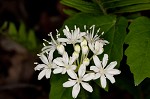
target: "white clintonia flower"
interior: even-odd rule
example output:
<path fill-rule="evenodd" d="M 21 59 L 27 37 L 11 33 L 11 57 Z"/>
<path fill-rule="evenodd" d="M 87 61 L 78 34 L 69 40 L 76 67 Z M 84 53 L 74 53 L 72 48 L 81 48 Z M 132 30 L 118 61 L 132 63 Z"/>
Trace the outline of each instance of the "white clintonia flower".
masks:
<path fill-rule="evenodd" d="M 60 73 L 65 74 L 67 72 L 69 76 L 72 72 L 73 71 L 76 69 L 76 65 L 73 65 L 73 61 L 74 62 L 76 58 L 72 57 L 69 58 L 67 53 L 66 51 L 63 55 L 63 57 L 59 57 L 53 60 L 53 62 L 58 66 L 54 69 L 53 73 L 56 74 Z"/>
<path fill-rule="evenodd" d="M 93 90 L 93 88 L 87 83 L 85 82 L 88 81 L 89 81 L 93 79 L 93 73 L 85 74 L 86 70 L 86 66 L 82 64 L 79 69 L 78 72 L 78 77 L 77 75 L 74 71 L 71 76 L 70 74 L 69 76 L 73 79 L 69 79 L 69 81 L 68 81 L 64 83 L 63 82 L 63 87 L 72 87 L 73 85 L 72 93 L 72 97 L 75 98 L 77 97 L 80 91 L 80 83 L 84 89 L 90 92 L 94 91 Z"/>
<path fill-rule="evenodd" d="M 55 68 L 56 66 L 52 61 L 53 58 L 51 53 L 50 52 L 48 58 L 43 54 L 40 55 L 40 58 L 44 64 L 39 64 L 33 69 L 36 70 L 43 70 L 39 73 L 38 78 L 38 80 L 42 79 L 45 75 L 47 77 L 45 78 L 50 78 L 51 74 L 52 69 L 51 71 L 51 69 Z"/>
<path fill-rule="evenodd" d="M 67 29 L 63 29 L 64 35 L 68 38 L 58 38 L 58 41 L 63 42 L 67 42 L 67 44 L 76 44 L 77 42 L 81 42 L 81 38 L 85 35 L 85 32 L 80 32 L 80 29 L 75 27 L 75 28 L 74 32 L 72 29 L 70 33 L 70 31 L 68 27 L 66 26 L 64 27 Z"/>
<path fill-rule="evenodd" d="M 100 28 L 98 29 L 96 33 L 94 33 L 95 31 L 95 25 L 93 25 L 90 27 L 90 31 L 88 30 L 86 30 L 86 26 L 84 26 L 84 27 L 86 31 L 86 33 L 85 37 L 89 44 L 90 43 L 94 43 L 96 41 L 100 40 L 100 35 L 98 35 L 98 34 L 100 30 Z M 104 32 L 102 32 L 101 34 L 102 36 Z"/>
<path fill-rule="evenodd" d="M 103 48 L 103 43 L 102 43 L 98 41 L 97 41 L 93 43 L 89 43 L 89 47 L 91 50 L 95 55 L 99 55 L 103 53 L 104 49 Z"/>
<path fill-rule="evenodd" d="M 50 45 L 47 46 L 44 44 L 43 43 L 44 47 L 42 49 L 42 53 L 44 53 L 47 52 L 45 53 L 52 52 L 53 55 L 53 52 L 57 49 L 60 55 L 61 54 L 62 55 L 65 50 L 64 46 L 65 44 L 64 43 L 60 43 L 59 41 L 54 39 L 51 32 L 50 34 L 49 34 L 49 35 L 51 38 L 52 39 L 51 42 L 48 41 L 44 39 L 44 41 L 45 41 Z"/>
<path fill-rule="evenodd" d="M 96 66 L 92 66 L 91 65 L 90 70 L 93 70 L 96 74 L 95 75 L 95 79 L 100 78 L 101 85 L 104 89 L 106 87 L 107 81 L 106 83 L 106 78 L 108 78 L 109 79 L 111 83 L 115 83 L 115 80 L 113 76 L 116 75 L 120 74 L 122 72 L 117 69 L 114 69 L 114 68 L 117 64 L 117 62 L 116 61 L 112 62 L 107 66 L 106 67 L 108 60 L 108 55 L 106 54 L 105 53 L 102 61 L 98 60 L 100 59 L 95 55 L 94 54 L 93 59 Z"/>

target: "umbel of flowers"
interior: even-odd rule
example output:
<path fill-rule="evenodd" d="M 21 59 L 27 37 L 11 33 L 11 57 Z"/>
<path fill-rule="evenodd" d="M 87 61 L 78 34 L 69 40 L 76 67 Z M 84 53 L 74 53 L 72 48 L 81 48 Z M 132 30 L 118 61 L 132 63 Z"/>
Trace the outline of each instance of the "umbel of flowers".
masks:
<path fill-rule="evenodd" d="M 53 38 L 52 33 L 49 34 L 50 38 L 51 36 L 51 41 L 44 40 L 49 44 L 47 45 L 43 42 L 44 47 L 42 48 L 42 52 L 38 55 L 39 57 L 43 63 L 42 64 L 36 63 L 37 66 L 33 69 L 41 71 L 38 76 L 38 80 L 40 80 L 45 76 L 46 78 L 50 78 L 52 73 L 55 74 L 67 74 L 68 76 L 68 81 L 65 82 L 61 85 L 64 87 L 73 87 L 72 90 L 72 97 L 75 98 L 77 97 L 80 91 L 81 86 L 82 87 L 89 92 L 92 92 L 93 90 L 92 86 L 88 83 L 89 81 L 99 79 L 101 84 L 102 88 L 105 88 L 107 83 L 106 79 L 110 80 L 111 83 L 115 83 L 115 80 L 114 75 L 118 75 L 122 72 L 117 69 L 113 68 L 117 65 L 117 61 L 114 61 L 108 64 L 108 55 L 104 54 L 102 59 L 99 58 L 100 54 L 101 56 L 104 51 L 103 47 L 110 43 L 106 40 L 103 40 L 103 39 L 99 37 L 105 33 L 103 31 L 100 35 L 99 33 L 100 29 L 98 29 L 95 33 L 95 24 L 88 29 L 87 30 L 85 25 L 84 27 L 85 31 L 84 32 L 80 31 L 80 29 L 75 26 L 74 30 L 70 30 L 66 25 L 64 30 L 63 28 L 64 38 L 61 38 L 59 32 L 57 31 L 56 39 Z M 72 56 L 68 56 L 67 48 L 66 50 L 67 45 L 72 45 L 73 50 L 74 50 L 71 55 Z M 60 57 L 53 58 L 53 54 L 56 50 L 60 56 Z"/>

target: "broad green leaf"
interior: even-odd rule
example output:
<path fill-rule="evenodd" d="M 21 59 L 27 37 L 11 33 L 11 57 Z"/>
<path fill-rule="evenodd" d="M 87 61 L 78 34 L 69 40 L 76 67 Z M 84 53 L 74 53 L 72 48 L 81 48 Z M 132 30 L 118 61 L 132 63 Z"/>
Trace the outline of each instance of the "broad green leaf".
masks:
<path fill-rule="evenodd" d="M 136 85 L 137 85 L 141 83 L 146 77 L 150 77 L 150 46 L 150 19 L 149 19 L 145 17 L 140 17 L 136 19 L 131 23 L 131 25 L 129 27 L 129 31 L 130 31 L 126 38 L 125 42 L 130 46 L 126 49 L 125 53 L 127 56 L 127 63 L 129 66 L 131 71 L 134 75 L 135 86 Z"/>
<path fill-rule="evenodd" d="M 73 10 L 67 9 L 62 10 L 64 11 L 64 13 L 70 16 L 72 16 L 76 14 L 77 12 Z"/>
<path fill-rule="evenodd" d="M 26 29 L 25 25 L 22 21 L 19 28 L 19 35 L 18 33 L 19 37 L 19 38 L 21 42 L 25 42 L 27 38 Z"/>
<path fill-rule="evenodd" d="M 53 75 L 51 81 L 50 81 L 51 83 L 51 87 L 50 92 L 49 99 L 73 99 L 72 96 L 72 92 L 71 94 L 72 88 L 64 88 L 62 84 L 68 80 L 68 76 L 66 75 L 61 75 L 57 74 L 59 75 Z"/>
<path fill-rule="evenodd" d="M 12 35 L 13 40 L 14 39 L 18 38 L 15 36 L 19 35 L 17 34 L 17 30 L 15 24 L 11 22 L 10 24 L 9 22 L 9 25 L 8 32 L 11 37 Z"/>
<path fill-rule="evenodd" d="M 82 12 L 89 13 L 102 13 L 102 12 L 97 4 L 89 2 L 88 2 L 81 0 L 61 0 L 61 3 L 68 6 L 76 9 Z"/>
<path fill-rule="evenodd" d="M 28 42 L 27 40 L 28 44 L 27 42 L 28 45 L 27 45 L 29 49 L 33 50 L 34 49 L 37 47 L 35 34 L 33 30 L 30 30 L 28 36 Z"/>
<path fill-rule="evenodd" d="M 140 4 L 128 6 L 120 8 L 118 9 L 120 10 L 116 10 L 115 13 L 119 13 L 130 12 L 134 12 L 146 10 L 150 10 L 150 3 L 146 3 L 144 4 Z"/>
<path fill-rule="evenodd" d="M 109 61 L 117 61 L 118 63 L 118 67 L 119 65 L 119 64 L 122 58 L 123 52 L 123 47 L 124 39 L 126 35 L 127 20 L 124 18 L 115 19 L 117 18 L 114 16 L 105 15 L 101 16 L 88 14 L 80 13 L 81 14 L 77 14 L 64 22 L 64 25 L 68 25 L 71 28 L 75 27 L 73 26 L 75 25 L 79 26 L 81 30 L 83 30 L 83 26 L 86 25 L 88 26 L 86 27 L 90 27 L 92 25 L 96 25 L 96 29 L 101 28 L 101 33 L 102 31 L 106 32 L 104 34 L 104 39 L 108 40 L 111 43 L 107 45 L 104 48 L 105 52 L 103 53 L 107 53 L 109 56 Z"/>

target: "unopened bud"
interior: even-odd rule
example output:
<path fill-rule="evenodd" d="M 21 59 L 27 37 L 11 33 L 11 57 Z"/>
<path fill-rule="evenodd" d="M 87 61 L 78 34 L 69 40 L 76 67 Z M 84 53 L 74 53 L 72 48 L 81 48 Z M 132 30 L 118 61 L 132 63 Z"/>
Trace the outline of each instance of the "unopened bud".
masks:
<path fill-rule="evenodd" d="M 75 51 L 79 53 L 80 51 L 80 47 L 77 43 L 74 48 Z"/>
<path fill-rule="evenodd" d="M 89 50 L 88 46 L 84 45 L 83 47 L 82 45 L 82 54 L 87 54 Z"/>
<path fill-rule="evenodd" d="M 88 45 L 87 44 L 87 43 L 86 39 L 83 39 L 82 43 L 81 41 L 81 47 L 84 46 Z"/>
<path fill-rule="evenodd" d="M 58 45 L 57 48 L 59 54 L 63 55 L 63 54 L 65 50 L 64 46 L 62 45 Z"/>
<path fill-rule="evenodd" d="M 90 62 L 89 58 L 85 58 L 83 61 L 83 63 L 84 65 L 88 66 Z"/>
<path fill-rule="evenodd" d="M 79 53 L 75 51 L 75 53 L 74 51 L 72 56 L 76 59 L 79 57 Z"/>

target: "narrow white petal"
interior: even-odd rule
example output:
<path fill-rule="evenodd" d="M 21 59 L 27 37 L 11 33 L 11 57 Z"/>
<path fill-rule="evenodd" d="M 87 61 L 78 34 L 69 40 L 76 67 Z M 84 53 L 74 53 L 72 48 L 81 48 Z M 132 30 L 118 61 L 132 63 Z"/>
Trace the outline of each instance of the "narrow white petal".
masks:
<path fill-rule="evenodd" d="M 67 70 L 65 69 L 67 68 L 63 68 L 62 73 L 63 74 L 65 74 Z"/>
<path fill-rule="evenodd" d="M 95 72 L 99 72 L 99 68 L 95 66 L 92 66 L 91 65 L 90 70 L 93 70 Z"/>
<path fill-rule="evenodd" d="M 107 70 L 107 73 L 114 75 L 120 74 L 122 72 L 120 70 L 116 69 L 110 69 L 112 70 Z"/>
<path fill-rule="evenodd" d="M 48 59 L 47 58 L 43 53 L 39 58 L 41 59 L 43 63 L 48 64 Z"/>
<path fill-rule="evenodd" d="M 91 43 L 87 44 L 89 45 L 89 47 L 94 54 L 94 45 Z"/>
<path fill-rule="evenodd" d="M 73 98 L 77 98 L 78 95 L 80 91 L 80 86 L 78 82 L 77 84 L 75 84 L 72 90 L 72 96 Z"/>
<path fill-rule="evenodd" d="M 100 48 L 102 48 L 100 43 L 97 41 L 95 43 L 95 50 L 98 51 L 99 51 Z"/>
<path fill-rule="evenodd" d="M 63 68 L 62 67 L 58 67 L 54 69 L 53 72 L 55 74 L 61 73 L 63 70 Z"/>
<path fill-rule="evenodd" d="M 104 54 L 103 61 L 102 59 L 103 68 L 105 68 L 106 64 L 107 66 L 108 58 L 108 54 Z"/>
<path fill-rule="evenodd" d="M 96 73 L 94 79 L 93 77 L 94 80 L 100 78 L 101 74 L 100 76 L 100 73 Z"/>
<path fill-rule="evenodd" d="M 117 65 L 117 61 L 113 61 L 115 62 L 111 62 L 106 68 L 108 70 L 112 69 Z"/>
<path fill-rule="evenodd" d="M 93 79 L 95 75 L 93 74 L 95 73 L 88 73 L 90 74 L 85 74 L 82 79 L 84 81 L 89 81 Z"/>
<path fill-rule="evenodd" d="M 57 38 L 58 42 L 66 42 L 70 41 L 66 38 L 58 38 L 58 40 Z"/>
<path fill-rule="evenodd" d="M 93 89 L 88 83 L 82 82 L 81 83 L 82 87 L 86 90 L 90 92 L 94 91 L 93 90 Z"/>
<path fill-rule="evenodd" d="M 63 29 L 64 35 L 68 38 L 70 39 L 71 37 L 71 33 L 65 29 Z"/>
<path fill-rule="evenodd" d="M 38 80 L 41 80 L 44 76 L 46 73 L 46 69 L 45 69 L 41 71 L 38 76 Z"/>
<path fill-rule="evenodd" d="M 72 70 L 67 70 L 67 74 L 73 79 L 77 79 L 77 77 L 76 73 Z"/>
<path fill-rule="evenodd" d="M 70 80 L 68 81 L 64 83 L 63 82 L 63 87 L 70 87 L 74 85 L 75 85 L 76 81 L 74 80 Z"/>
<path fill-rule="evenodd" d="M 101 75 L 100 79 L 102 88 L 105 88 L 106 86 L 106 82 L 107 84 L 106 79 L 104 75 Z"/>
<path fill-rule="evenodd" d="M 63 62 L 66 64 L 68 64 L 68 60 L 69 61 L 67 52 L 64 52 L 63 57 Z"/>
<path fill-rule="evenodd" d="M 97 67 L 102 67 L 101 64 L 101 62 L 99 58 L 97 57 L 99 56 L 94 55 L 93 58 L 94 62 Z"/>
<path fill-rule="evenodd" d="M 49 61 L 52 61 L 53 58 L 53 54 L 55 50 L 50 50 L 48 57 Z"/>
<path fill-rule="evenodd" d="M 104 74 L 107 76 L 105 77 L 109 79 L 111 83 L 115 83 L 115 77 L 114 79 L 113 75 L 108 74 Z"/>
<path fill-rule="evenodd" d="M 96 54 L 97 55 L 99 55 L 103 53 L 104 49 L 105 48 L 100 48 Z"/>
<path fill-rule="evenodd" d="M 51 74 L 51 69 L 47 69 L 46 72 L 46 77 L 47 79 L 50 78 Z"/>
<path fill-rule="evenodd" d="M 64 64 L 62 60 L 62 58 L 57 58 L 53 60 L 54 63 L 59 66 L 64 66 Z"/>
<path fill-rule="evenodd" d="M 71 68 L 73 70 L 75 70 L 77 66 L 76 65 L 72 65 Z"/>
<path fill-rule="evenodd" d="M 36 70 L 40 70 L 45 67 L 48 67 L 44 64 L 39 64 L 33 69 Z"/>
<path fill-rule="evenodd" d="M 82 63 L 78 71 L 78 73 L 79 77 L 83 77 L 83 75 L 84 75 L 86 70 L 86 66 L 83 64 Z"/>

